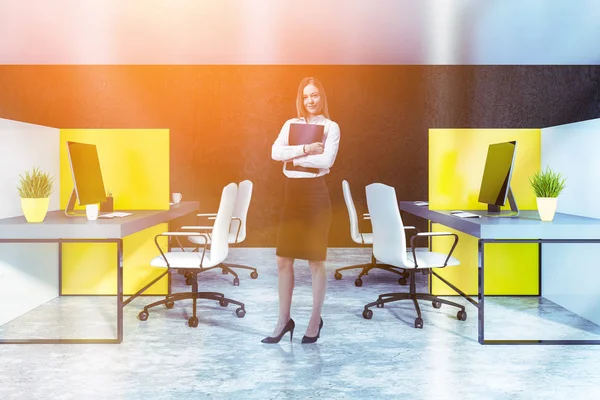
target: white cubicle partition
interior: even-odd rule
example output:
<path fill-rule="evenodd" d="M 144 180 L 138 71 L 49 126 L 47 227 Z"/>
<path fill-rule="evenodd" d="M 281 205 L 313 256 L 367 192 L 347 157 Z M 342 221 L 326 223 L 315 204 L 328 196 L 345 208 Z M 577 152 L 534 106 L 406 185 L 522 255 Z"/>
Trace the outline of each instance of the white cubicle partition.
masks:
<path fill-rule="evenodd" d="M 600 219 L 600 118 L 542 129 L 541 166 L 543 170 L 547 166 L 566 177 L 566 187 L 559 197 L 557 212 Z M 600 325 L 600 244 L 545 244 L 542 249 L 542 296 L 574 312 L 595 323 Z"/>
<path fill-rule="evenodd" d="M 59 202 L 60 182 L 60 162 L 59 153 L 60 133 L 59 129 L 0 118 L 0 218 L 19 216 L 23 215 L 17 190 L 20 175 L 36 166 L 55 177 L 54 190 L 50 197 L 49 210 L 58 210 L 60 206 Z M 16 244 L 5 243 L 0 245 L 0 325 L 50 300 L 58 295 L 58 248 L 56 244 Z"/>

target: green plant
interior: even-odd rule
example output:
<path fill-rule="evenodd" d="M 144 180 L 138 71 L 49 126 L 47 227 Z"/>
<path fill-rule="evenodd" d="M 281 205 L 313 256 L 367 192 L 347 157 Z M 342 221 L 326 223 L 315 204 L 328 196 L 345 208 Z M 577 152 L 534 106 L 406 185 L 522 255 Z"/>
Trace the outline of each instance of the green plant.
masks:
<path fill-rule="evenodd" d="M 26 170 L 25 176 L 20 175 L 20 183 L 17 187 L 17 189 L 21 198 L 48 198 L 52 192 L 52 188 L 54 180 L 48 173 L 41 172 L 39 168 L 34 167 L 31 172 Z"/>
<path fill-rule="evenodd" d="M 546 171 L 542 172 L 538 171 L 534 175 L 530 176 L 529 180 L 536 196 L 537 197 L 557 197 L 565 187 L 566 178 L 563 178 L 560 173 L 553 172 L 547 165 Z"/>

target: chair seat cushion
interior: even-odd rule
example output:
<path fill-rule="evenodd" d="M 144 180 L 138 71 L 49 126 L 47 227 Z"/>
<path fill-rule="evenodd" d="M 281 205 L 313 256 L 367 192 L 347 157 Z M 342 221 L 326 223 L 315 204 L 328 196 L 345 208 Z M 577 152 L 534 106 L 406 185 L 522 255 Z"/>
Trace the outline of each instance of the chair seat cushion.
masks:
<path fill-rule="evenodd" d="M 197 269 L 213 267 L 216 263 L 211 262 L 208 251 L 203 259 L 201 267 L 200 263 L 202 258 L 202 252 L 166 252 L 165 256 L 169 262 L 170 268 L 179 269 L 177 268 L 186 269 Z M 161 267 L 166 268 L 167 264 L 161 254 L 151 260 L 150 265 L 154 267 Z"/>
<path fill-rule="evenodd" d="M 434 268 L 443 267 L 445 261 L 447 257 L 447 254 L 440 253 L 427 251 L 416 251 L 418 269 L 425 268 Z M 450 257 L 446 266 L 456 266 L 460 265 L 460 261 L 453 257 Z M 408 261 L 411 267 L 414 268 L 414 260 L 413 256 L 412 251 L 408 251 L 407 254 Z"/>

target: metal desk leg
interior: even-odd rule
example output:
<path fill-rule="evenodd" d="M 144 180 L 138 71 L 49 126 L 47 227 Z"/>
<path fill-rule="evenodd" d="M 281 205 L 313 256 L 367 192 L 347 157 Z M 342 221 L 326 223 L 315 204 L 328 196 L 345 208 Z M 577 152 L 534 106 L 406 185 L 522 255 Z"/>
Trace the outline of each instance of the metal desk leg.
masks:
<path fill-rule="evenodd" d="M 122 343 L 123 339 L 123 275 L 123 240 L 119 239 L 117 242 L 117 339 L 116 343 Z"/>
<path fill-rule="evenodd" d="M 480 239 L 478 242 L 478 342 L 483 345 L 485 340 L 484 337 L 484 249 L 485 243 Z"/>

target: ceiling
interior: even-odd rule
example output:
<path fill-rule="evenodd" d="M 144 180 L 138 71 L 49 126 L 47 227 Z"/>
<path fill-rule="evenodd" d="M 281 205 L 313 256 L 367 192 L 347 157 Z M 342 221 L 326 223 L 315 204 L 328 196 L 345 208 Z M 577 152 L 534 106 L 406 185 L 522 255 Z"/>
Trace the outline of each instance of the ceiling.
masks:
<path fill-rule="evenodd" d="M 600 63 L 600 8 L 595 0 L 292 0 L 0 0 L 0 64 L 596 64 Z"/>

